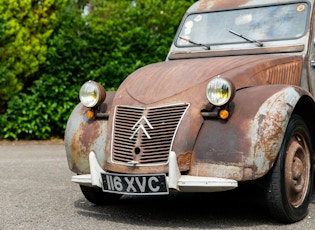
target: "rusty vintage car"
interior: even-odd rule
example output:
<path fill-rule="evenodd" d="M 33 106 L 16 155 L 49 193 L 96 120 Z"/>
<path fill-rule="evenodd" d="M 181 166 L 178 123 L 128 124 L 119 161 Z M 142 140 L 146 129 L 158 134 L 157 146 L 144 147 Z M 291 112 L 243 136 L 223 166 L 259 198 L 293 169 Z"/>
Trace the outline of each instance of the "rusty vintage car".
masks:
<path fill-rule="evenodd" d="M 69 167 L 75 174 L 71 180 L 79 184 L 86 199 L 96 204 L 105 204 L 113 202 L 125 194 L 136 195 L 168 194 L 172 192 L 217 192 L 231 190 L 247 182 L 257 184 L 265 191 L 266 201 L 272 217 L 284 223 L 291 223 L 303 219 L 307 214 L 312 192 L 315 134 L 315 105 L 314 101 L 315 85 L 314 0 L 200 0 L 193 4 L 185 13 L 165 61 L 140 68 L 126 78 L 116 92 L 106 92 L 101 85 L 93 81 L 85 82 L 80 90 L 80 103 L 73 111 L 68 121 L 65 137 L 65 144 Z"/>

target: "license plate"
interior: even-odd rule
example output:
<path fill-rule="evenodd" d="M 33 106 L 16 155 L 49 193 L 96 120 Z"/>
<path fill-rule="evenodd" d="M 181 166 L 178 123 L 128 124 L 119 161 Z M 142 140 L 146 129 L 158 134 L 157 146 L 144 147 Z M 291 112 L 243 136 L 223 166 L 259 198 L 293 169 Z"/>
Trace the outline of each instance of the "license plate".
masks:
<path fill-rule="evenodd" d="M 166 182 L 166 178 L 165 174 L 146 174 L 140 175 L 126 174 L 106 173 L 101 174 L 102 178 L 103 190 L 105 192 L 117 193 L 121 194 L 144 195 L 155 195 L 168 194 L 168 188 Z"/>

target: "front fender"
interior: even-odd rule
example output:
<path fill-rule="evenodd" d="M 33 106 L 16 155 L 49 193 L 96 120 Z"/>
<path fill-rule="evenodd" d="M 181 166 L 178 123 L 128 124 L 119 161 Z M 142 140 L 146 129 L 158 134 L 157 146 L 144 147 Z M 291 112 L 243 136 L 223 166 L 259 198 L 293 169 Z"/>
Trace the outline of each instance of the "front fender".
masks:
<path fill-rule="evenodd" d="M 265 174 L 269 171 L 278 155 L 283 141 L 285 131 L 292 113 L 299 100 L 305 92 L 302 89 L 293 87 L 288 87 L 282 89 L 278 92 L 270 96 L 260 107 L 253 120 L 249 131 L 251 135 L 251 145 L 250 152 L 254 159 L 248 158 L 244 165 L 251 166 L 255 173 L 254 178 L 259 177 Z"/>
<path fill-rule="evenodd" d="M 239 181 L 256 179 L 266 174 L 271 168 L 279 152 L 287 125 L 294 109 L 302 96 L 307 95 L 311 97 L 309 93 L 303 89 L 298 87 L 281 85 L 270 85 L 268 86 L 260 86 L 243 89 L 238 91 L 232 104 L 232 115 L 228 121 L 214 120 L 205 120 L 198 136 L 194 150 L 195 161 L 191 169 L 190 173 L 194 175 L 220 177 L 234 179 Z"/>
<path fill-rule="evenodd" d="M 107 130 L 108 122 L 106 118 L 88 120 L 85 114 L 88 109 L 80 103 L 75 108 L 72 112 L 68 120 L 64 139 L 66 152 L 68 163 L 70 170 L 78 174 L 86 174 L 90 173 L 89 160 L 89 153 L 93 150 L 96 154 L 96 156 L 100 165 L 104 164 L 106 160 L 105 148 L 106 146 Z M 110 107 L 115 94 L 115 92 L 108 92 L 105 101 L 101 106 L 105 113 L 111 111 Z"/>

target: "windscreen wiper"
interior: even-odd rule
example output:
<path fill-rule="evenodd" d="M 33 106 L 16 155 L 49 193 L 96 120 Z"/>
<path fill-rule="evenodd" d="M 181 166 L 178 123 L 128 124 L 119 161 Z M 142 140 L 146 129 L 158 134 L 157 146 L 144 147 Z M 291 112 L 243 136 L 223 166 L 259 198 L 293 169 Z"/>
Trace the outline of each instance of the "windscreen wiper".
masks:
<path fill-rule="evenodd" d="M 211 47 L 207 45 L 201 43 L 197 43 L 189 39 L 182 37 L 178 37 L 181 39 L 190 43 L 198 46 L 202 46 L 207 48 L 209 51 L 211 48 Z"/>
<path fill-rule="evenodd" d="M 263 47 L 263 43 L 261 41 L 253 39 L 250 38 L 236 32 L 232 30 L 229 30 L 229 32 L 239 37 L 243 38 L 243 39 L 252 43 L 256 43 L 259 47 Z"/>

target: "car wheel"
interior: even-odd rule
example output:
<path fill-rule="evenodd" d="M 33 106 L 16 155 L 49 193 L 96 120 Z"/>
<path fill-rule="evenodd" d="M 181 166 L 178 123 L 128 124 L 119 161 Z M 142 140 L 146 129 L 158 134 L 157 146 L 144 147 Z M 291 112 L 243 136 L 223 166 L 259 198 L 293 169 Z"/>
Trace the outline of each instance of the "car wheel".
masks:
<path fill-rule="evenodd" d="M 266 196 L 268 207 L 272 216 L 279 221 L 287 223 L 292 223 L 303 219 L 307 214 L 311 196 L 313 180 L 313 172 L 312 149 L 310 135 L 309 131 L 301 116 L 293 115 L 290 120 L 286 130 L 284 138 L 279 155 L 272 169 L 269 174 Z"/>
<path fill-rule="evenodd" d="M 80 185 L 81 190 L 86 199 L 92 203 L 96 204 L 97 205 L 104 205 L 111 204 L 118 200 L 119 200 L 122 195 L 118 194 L 110 193 L 106 193 L 102 191 L 103 190 L 97 187 L 89 187 Z"/>

